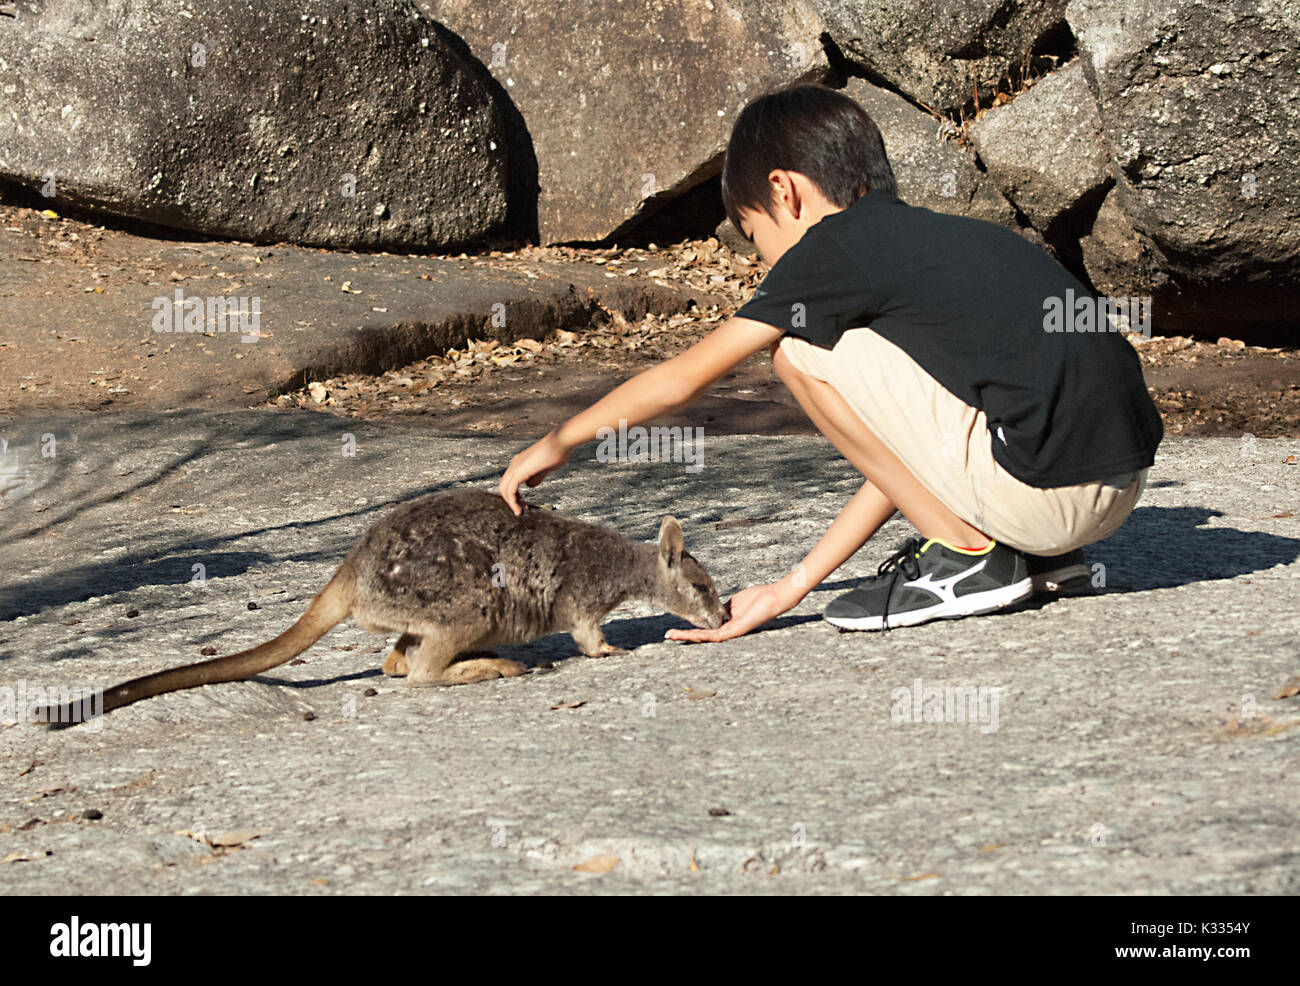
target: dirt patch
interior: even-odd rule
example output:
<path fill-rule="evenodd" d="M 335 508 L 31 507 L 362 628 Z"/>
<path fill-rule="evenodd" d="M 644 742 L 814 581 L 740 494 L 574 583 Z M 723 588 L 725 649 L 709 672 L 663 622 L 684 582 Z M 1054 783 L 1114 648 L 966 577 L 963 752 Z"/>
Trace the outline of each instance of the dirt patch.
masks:
<path fill-rule="evenodd" d="M 282 262 L 275 252 L 297 249 L 162 239 L 159 231 L 116 228 L 51 215 L 23 205 L 0 205 L 0 234 L 10 236 L 10 261 L 0 272 L 0 303 L 8 316 L 0 334 L 0 414 L 59 408 L 94 410 L 139 406 L 261 406 L 318 411 L 351 417 L 419 416 L 436 430 L 526 437 L 539 435 L 649 365 L 679 353 L 736 311 L 765 275 L 766 266 L 710 238 L 667 246 L 595 249 L 552 247 L 415 259 L 360 255 L 358 282 L 375 296 L 330 288 L 339 303 L 357 297 L 361 320 L 392 321 L 398 294 L 443 275 L 396 269 L 382 282 L 375 264 L 417 261 L 456 265 L 450 275 L 524 288 L 565 271 L 590 294 L 582 324 L 521 338 L 484 327 L 466 343 L 427 348 L 425 359 L 390 359 L 384 372 L 314 373 L 283 357 L 256 379 L 239 377 L 263 351 L 223 353 L 221 337 L 202 342 L 188 363 L 174 357 L 175 342 L 140 329 L 111 334 L 127 316 L 106 304 L 101 325 L 86 315 L 86 299 L 115 294 L 123 284 L 189 288 L 222 275 L 253 284 Z M 1300 349 L 1252 347 L 1239 341 L 1132 337 L 1169 435 L 1270 437 L 1300 435 Z M 657 423 L 703 425 L 715 433 L 807 434 L 813 430 L 786 390 L 775 379 L 765 351 L 737 368 L 685 413 Z M 358 354 L 356 365 L 372 371 L 386 353 L 408 352 L 434 333 Z M 640 285 L 632 294 L 597 296 L 595 285 Z M 692 296 L 705 302 L 685 309 L 679 299 Z M 42 346 L 31 345 L 24 335 L 41 333 Z M 345 350 L 329 357 L 336 365 L 349 359 Z"/>
<path fill-rule="evenodd" d="M 1193 436 L 1229 436 L 1286 437 L 1300 435 L 1300 349 L 1248 347 L 1241 340 L 1221 339 L 1213 343 L 1182 337 L 1136 340 L 1147 383 L 1170 434 Z"/>
<path fill-rule="evenodd" d="M 716 308 L 671 316 L 650 314 L 634 322 L 605 307 L 585 333 L 554 333 L 525 347 L 503 345 L 490 338 L 380 375 L 355 375 L 328 379 L 279 398 L 275 406 L 320 410 L 352 417 L 427 415 L 439 429 L 534 437 L 601 398 L 623 380 L 688 348 L 738 309 L 766 273 L 765 264 L 733 254 L 713 239 L 686 243 L 649 253 L 637 250 L 578 251 L 562 248 L 566 255 L 635 270 L 652 262 L 655 275 L 696 287 L 707 285 L 727 302 Z M 1150 392 L 1165 421 L 1166 432 L 1173 435 L 1282 437 L 1300 435 L 1300 349 L 1248 346 L 1240 340 L 1197 341 L 1188 337 L 1129 337 L 1141 361 Z M 704 425 L 717 433 L 809 434 L 814 430 L 787 390 L 774 378 L 769 355 L 763 351 L 729 374 L 690 410 L 655 423 Z M 533 257 L 549 250 L 521 251 Z"/>

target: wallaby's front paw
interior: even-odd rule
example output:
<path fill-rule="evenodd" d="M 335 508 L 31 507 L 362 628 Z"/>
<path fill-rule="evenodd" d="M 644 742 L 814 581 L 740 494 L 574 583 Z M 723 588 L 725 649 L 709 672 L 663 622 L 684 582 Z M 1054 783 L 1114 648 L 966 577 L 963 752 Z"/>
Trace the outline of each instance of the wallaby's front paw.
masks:
<path fill-rule="evenodd" d="M 607 642 L 602 642 L 600 646 L 593 651 L 587 653 L 586 656 L 593 657 L 602 657 L 630 653 L 627 649 L 610 644 Z"/>

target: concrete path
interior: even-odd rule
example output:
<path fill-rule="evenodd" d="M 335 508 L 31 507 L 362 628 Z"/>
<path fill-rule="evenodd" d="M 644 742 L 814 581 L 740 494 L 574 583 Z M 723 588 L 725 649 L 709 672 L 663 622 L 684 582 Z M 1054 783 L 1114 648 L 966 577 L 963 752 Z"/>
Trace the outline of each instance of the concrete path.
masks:
<path fill-rule="evenodd" d="M 378 673 L 387 642 L 346 623 L 292 663 L 255 680 L 159 697 L 67 731 L 0 724 L 0 885 L 13 894 L 697 892 L 951 894 L 1292 894 L 1300 892 L 1299 697 L 1274 698 L 1300 669 L 1300 471 L 1297 440 L 1168 439 L 1143 502 L 1126 526 L 1089 552 L 1104 589 L 1003 614 L 872 635 L 839 633 L 819 618 L 824 604 L 878 564 L 909 528 L 899 519 L 793 612 L 755 634 L 719 645 L 680 645 L 661 638 L 678 620 L 630 603 L 610 615 L 607 637 L 633 654 L 583 659 L 566 634 L 500 652 L 537 668 L 524 677 L 442 690 L 411 689 Z M 0 476 L 0 687 L 100 685 L 264 641 L 293 622 L 367 525 L 400 499 L 456 484 L 492 487 L 521 440 L 439 438 L 406 424 L 239 410 L 10 420 Z M 531 496 L 647 540 L 667 512 L 682 518 L 689 548 L 711 569 L 723 595 L 793 567 L 855 488 L 854 476 L 820 438 L 706 437 L 702 472 L 671 463 L 600 464 L 584 449 Z M 924 721 L 932 689 L 974 689 L 977 722 Z"/>

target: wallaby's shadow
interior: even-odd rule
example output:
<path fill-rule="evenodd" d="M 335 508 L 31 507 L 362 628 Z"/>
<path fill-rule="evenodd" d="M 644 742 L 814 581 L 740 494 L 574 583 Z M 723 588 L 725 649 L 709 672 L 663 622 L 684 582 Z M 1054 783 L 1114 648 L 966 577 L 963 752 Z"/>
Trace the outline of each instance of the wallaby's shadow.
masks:
<path fill-rule="evenodd" d="M 486 653 L 523 663 L 532 671 L 551 669 L 573 660 L 586 659 L 568 632 L 556 632 L 523 644 L 499 646 Z M 672 628 L 686 629 L 691 627 L 690 623 L 671 614 L 615 620 L 602 624 L 605 637 L 610 644 L 632 651 L 645 645 L 663 641 L 665 631 Z M 265 684 L 294 688 L 314 688 L 343 682 L 386 677 L 378 667 L 304 680 L 289 680 L 264 674 L 247 679 Z M 820 621 L 821 617 L 814 615 L 783 616 L 765 623 L 747 636 L 783 629 L 810 622 Z M 617 654 L 596 660 L 619 660 Z M 675 642 L 687 646 L 693 646 L 688 642 Z M 382 654 L 366 656 L 382 658 Z"/>
<path fill-rule="evenodd" d="M 256 675 L 246 680 L 253 681 L 265 684 L 298 689 L 312 688 L 352 681 L 386 677 L 378 666 L 355 671 L 326 677 L 301 680 L 289 680 L 265 674 Z"/>
<path fill-rule="evenodd" d="M 1139 507 L 1113 536 L 1085 549 L 1087 563 L 1105 565 L 1106 586 L 1065 595 L 1099 595 L 1173 588 L 1198 582 L 1232 578 L 1295 562 L 1300 556 L 1300 539 L 1225 527 L 1202 527 L 1210 518 L 1224 516 L 1222 511 L 1204 507 L 1146 507 Z M 661 640 L 667 628 L 689 628 L 689 622 L 668 614 L 620 619 L 602 624 L 607 641 L 629 651 Z M 532 669 L 584 658 L 568 633 L 557 632 L 525 644 L 494 648 L 496 655 L 519 661 Z M 377 668 L 304 682 L 292 682 L 260 676 L 256 680 L 295 687 L 308 687 L 381 675 Z M 818 614 L 782 616 L 752 631 L 749 636 L 822 620 Z M 815 592 L 819 594 L 850 590 L 860 584 L 865 576 L 820 583 Z M 1043 608 L 1059 597 L 1035 596 L 1001 612 L 1007 614 Z"/>

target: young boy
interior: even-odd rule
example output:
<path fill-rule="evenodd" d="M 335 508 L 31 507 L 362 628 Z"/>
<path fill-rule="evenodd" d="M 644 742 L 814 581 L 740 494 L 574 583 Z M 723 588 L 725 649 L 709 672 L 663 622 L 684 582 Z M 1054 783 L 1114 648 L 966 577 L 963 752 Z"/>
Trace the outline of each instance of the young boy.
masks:
<path fill-rule="evenodd" d="M 741 112 L 728 145 L 721 186 L 728 216 L 772 267 L 753 297 L 731 318 L 690 349 L 635 376 L 513 458 L 498 487 L 515 512 L 520 484 L 536 485 L 604 426 L 633 425 L 686 407 L 746 357 L 770 347 L 776 372 L 817 427 L 862 475 L 865 481 L 799 566 L 777 582 L 745 588 L 730 600 L 730 620 L 717 630 L 670 630 L 671 640 L 715 641 L 739 636 L 790 609 L 861 547 L 898 509 L 919 532 L 861 586 L 829 603 L 824 616 L 841 629 L 879 629 L 996 610 L 1020 601 L 1035 589 L 1088 573 L 1079 549 L 1114 532 L 1136 505 L 1163 431 L 1132 346 L 1105 324 L 1045 320 L 1045 313 L 1092 294 L 1047 253 L 1015 233 L 993 224 L 910 206 L 901 201 L 877 126 L 851 98 L 822 86 L 800 86 L 760 97 Z"/>

